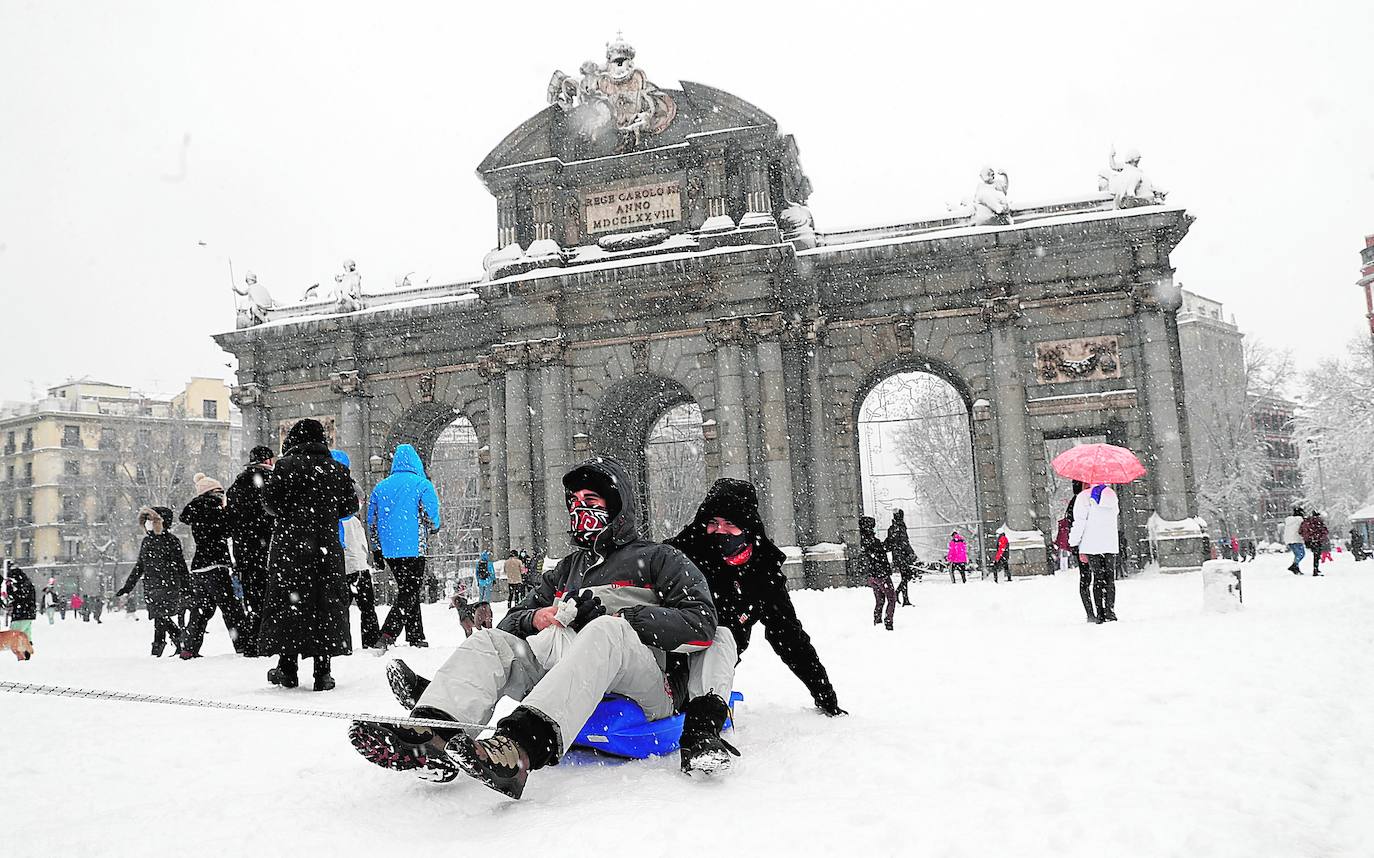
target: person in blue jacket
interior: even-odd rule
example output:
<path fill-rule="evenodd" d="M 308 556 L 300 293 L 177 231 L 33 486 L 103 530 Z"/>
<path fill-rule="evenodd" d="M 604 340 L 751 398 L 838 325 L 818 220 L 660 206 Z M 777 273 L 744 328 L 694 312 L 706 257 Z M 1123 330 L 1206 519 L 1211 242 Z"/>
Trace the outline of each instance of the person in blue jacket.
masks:
<path fill-rule="evenodd" d="M 390 476 L 378 483 L 369 497 L 367 518 L 375 566 L 390 568 L 396 580 L 398 595 L 382 626 L 382 644 L 389 647 L 394 644 L 403 628 L 409 645 L 419 647 L 427 646 L 420 610 L 420 597 L 424 580 L 426 550 L 429 536 L 437 532 L 441 525 L 439 500 L 434 486 L 426 476 L 420 457 L 412 444 L 399 444 L 394 453 Z"/>
<path fill-rule="evenodd" d="M 483 550 L 480 555 L 476 568 L 476 582 L 479 593 L 478 602 L 490 602 L 495 582 L 495 573 L 490 558 L 490 551 Z"/>

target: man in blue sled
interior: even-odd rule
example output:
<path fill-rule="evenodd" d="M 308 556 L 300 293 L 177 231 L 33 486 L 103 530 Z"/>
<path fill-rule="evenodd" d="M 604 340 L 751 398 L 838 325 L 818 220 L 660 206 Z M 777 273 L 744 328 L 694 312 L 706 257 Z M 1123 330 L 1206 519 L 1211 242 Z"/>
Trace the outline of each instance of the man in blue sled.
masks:
<path fill-rule="evenodd" d="M 412 711 L 412 716 L 487 724 L 500 697 L 509 696 L 521 704 L 497 724 L 494 736 L 479 740 L 455 727 L 451 732 L 356 720 L 350 729 L 350 741 L 373 764 L 399 771 L 418 770 L 422 776 L 447 782 L 462 773 L 517 799 L 522 794 L 529 772 L 558 762 L 607 691 L 633 699 L 651 720 L 669 717 L 675 709 L 666 674 L 667 654 L 701 651 L 709 646 L 717 633 L 715 612 L 703 574 L 678 550 L 643 538 L 638 532 L 634 492 L 627 470 L 612 458 L 595 457 L 563 476 L 574 551 L 538 579 L 532 592 L 492 630 L 478 630 L 459 647 L 423 689 Z"/>

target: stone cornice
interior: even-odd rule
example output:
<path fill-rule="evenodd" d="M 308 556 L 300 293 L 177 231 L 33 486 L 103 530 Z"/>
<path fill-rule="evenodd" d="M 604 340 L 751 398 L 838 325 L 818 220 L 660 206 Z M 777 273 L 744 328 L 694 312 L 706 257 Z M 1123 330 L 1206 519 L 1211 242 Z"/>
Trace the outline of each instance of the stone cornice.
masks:
<path fill-rule="evenodd" d="M 753 345 L 763 340 L 780 337 L 789 325 L 781 312 L 747 316 L 732 316 L 706 320 L 704 326 L 706 339 L 714 346 L 733 345 Z"/>

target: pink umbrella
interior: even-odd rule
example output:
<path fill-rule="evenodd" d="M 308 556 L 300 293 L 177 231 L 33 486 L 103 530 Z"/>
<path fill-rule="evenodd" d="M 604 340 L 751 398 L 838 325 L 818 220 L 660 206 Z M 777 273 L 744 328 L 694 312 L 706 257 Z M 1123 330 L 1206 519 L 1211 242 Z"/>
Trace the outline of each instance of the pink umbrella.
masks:
<path fill-rule="evenodd" d="M 1051 464 L 1055 472 L 1065 478 L 1079 481 L 1091 485 L 1102 483 L 1113 484 L 1128 483 L 1146 474 L 1146 470 L 1137 457 L 1128 449 L 1108 444 L 1085 444 L 1070 448 L 1054 458 Z"/>

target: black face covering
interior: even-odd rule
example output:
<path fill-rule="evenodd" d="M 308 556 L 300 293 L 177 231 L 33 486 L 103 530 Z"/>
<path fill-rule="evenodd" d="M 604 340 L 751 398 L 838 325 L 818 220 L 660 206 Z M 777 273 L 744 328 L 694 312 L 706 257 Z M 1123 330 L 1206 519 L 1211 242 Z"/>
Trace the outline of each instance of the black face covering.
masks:
<path fill-rule="evenodd" d="M 734 557 L 741 553 L 744 549 L 752 544 L 752 536 L 746 532 L 736 535 L 721 533 L 715 533 L 709 535 L 713 543 L 720 552 L 722 558 L 729 558 Z"/>

